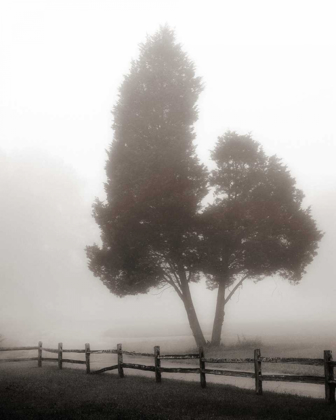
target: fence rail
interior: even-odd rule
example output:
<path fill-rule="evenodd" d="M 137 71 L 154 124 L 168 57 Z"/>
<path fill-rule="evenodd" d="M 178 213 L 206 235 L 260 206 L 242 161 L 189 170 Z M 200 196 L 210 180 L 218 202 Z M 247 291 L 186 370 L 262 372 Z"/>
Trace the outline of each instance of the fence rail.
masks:
<path fill-rule="evenodd" d="M 0 347 L 0 351 L 8 351 L 25 350 L 36 350 L 39 348 L 36 346 L 32 346 L 28 347 L 27 346 L 23 347 Z"/>
<path fill-rule="evenodd" d="M 104 372 L 118 369 L 118 365 L 113 365 L 108 367 L 107 367 L 91 372 L 91 374 L 97 374 L 102 373 Z"/>
<path fill-rule="evenodd" d="M 160 359 L 175 360 L 192 359 L 199 359 L 199 354 L 186 354 L 180 355 L 182 354 L 177 354 L 175 355 L 160 355 L 159 357 Z"/>
<path fill-rule="evenodd" d="M 14 358 L 0 359 L 0 363 L 11 362 L 18 362 L 33 361 L 31 360 L 35 361 L 39 359 L 36 357 L 32 357 L 30 358 Z"/>
<path fill-rule="evenodd" d="M 331 404 L 335 404 L 335 395 L 336 381 L 334 375 L 334 368 L 336 364 L 333 360 L 331 351 L 325 349 L 323 358 L 296 358 L 262 357 L 259 349 L 254 350 L 254 358 L 205 358 L 203 348 L 199 348 L 199 353 L 185 354 L 160 354 L 160 346 L 154 346 L 154 353 L 147 353 L 123 350 L 122 345 L 118 344 L 116 349 L 90 350 L 90 344 L 86 343 L 84 349 L 63 349 L 63 344 L 59 343 L 57 349 L 43 347 L 40 341 L 37 346 L 13 347 L 0 347 L 0 352 L 21 350 L 26 351 L 37 350 L 37 357 L 23 358 L 10 358 L 0 359 L 0 363 L 15 362 L 38 361 L 38 367 L 42 367 L 42 362 L 57 362 L 59 370 L 63 368 L 63 363 L 78 364 L 86 365 L 86 374 L 98 374 L 117 369 L 120 378 L 124 378 L 124 369 L 133 369 L 154 372 L 156 381 L 161 383 L 161 373 L 168 373 L 199 374 L 201 387 L 206 388 L 206 375 L 217 375 L 250 378 L 255 380 L 255 390 L 258 395 L 262 395 L 263 391 L 262 386 L 263 382 L 293 382 L 325 385 L 325 400 Z M 319 366 L 324 366 L 324 376 L 275 374 L 262 374 L 262 363 L 281 364 L 293 364 Z M 90 363 L 91 355 L 99 354 L 117 354 L 117 363 L 91 372 Z M 211 368 L 206 368 L 206 363 L 213 364 L 254 364 L 254 372 Z M 199 360 L 199 367 L 161 367 L 161 360 Z M 132 357 L 150 357 L 154 359 L 154 365 L 126 363 L 122 360 L 124 355 Z M 63 353 L 76 353 L 85 355 L 85 360 L 79 360 L 63 358 Z M 57 357 L 42 357 L 44 352 L 57 354 Z"/>
<path fill-rule="evenodd" d="M 321 377 L 316 376 L 304 375 L 263 375 L 262 378 L 263 381 L 290 382 L 306 383 L 317 384 L 324 384 L 325 382 L 325 378 L 321 376 Z"/>
<path fill-rule="evenodd" d="M 203 363 L 204 362 L 211 363 L 222 363 L 220 364 L 231 363 L 237 364 L 240 363 L 254 363 L 256 359 L 252 358 L 248 358 L 244 359 L 240 358 L 234 358 L 230 359 L 224 358 L 202 358 Z"/>
<path fill-rule="evenodd" d="M 259 359 L 263 362 L 270 363 L 279 363 L 294 364 L 309 365 L 320 366 L 324 366 L 324 359 L 320 359 L 300 358 L 282 358 L 278 357 L 274 358 L 268 357 L 262 357 Z"/>

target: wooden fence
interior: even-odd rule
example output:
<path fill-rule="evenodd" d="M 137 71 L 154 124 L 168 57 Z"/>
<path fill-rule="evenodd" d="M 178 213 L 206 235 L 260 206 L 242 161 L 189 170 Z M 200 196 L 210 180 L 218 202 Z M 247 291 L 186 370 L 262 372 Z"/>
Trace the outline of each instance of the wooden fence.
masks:
<path fill-rule="evenodd" d="M 250 378 L 255 380 L 255 390 L 258 395 L 262 395 L 263 391 L 262 383 L 266 381 L 289 382 L 294 382 L 314 384 L 320 384 L 325 386 L 325 399 L 330 404 L 335 404 L 335 393 L 336 381 L 334 377 L 334 368 L 336 364 L 332 357 L 332 353 L 329 349 L 324 351 L 324 357 L 320 359 L 300 358 L 261 357 L 260 349 L 254 350 L 254 358 L 235 358 L 230 359 L 224 358 L 205 358 L 203 348 L 200 347 L 198 353 L 188 354 L 161 354 L 159 345 L 154 347 L 154 353 L 147 353 L 128 351 L 122 350 L 122 344 L 118 344 L 116 349 L 98 350 L 90 350 L 90 344 L 86 343 L 84 349 L 64 349 L 62 343 L 58 343 L 58 349 L 44 348 L 41 341 L 36 347 L 0 347 L 0 351 L 37 350 L 37 357 L 25 358 L 12 358 L 0 359 L 0 363 L 5 362 L 37 361 L 38 367 L 42 367 L 42 362 L 57 362 L 59 370 L 63 368 L 63 363 L 81 364 L 86 365 L 86 374 L 98 374 L 108 371 L 117 370 L 120 378 L 124 378 L 124 368 L 155 372 L 156 382 L 161 382 L 161 373 L 192 373 L 200 375 L 200 383 L 202 388 L 206 388 L 206 375 L 218 375 Z M 302 375 L 298 375 L 262 374 L 262 363 L 293 364 L 320 366 L 324 366 L 324 376 Z M 90 356 L 96 354 L 117 354 L 117 364 L 100 369 L 95 371 L 91 371 L 90 364 Z M 254 372 L 210 368 L 206 368 L 206 363 L 215 364 L 252 364 L 254 367 Z M 198 368 L 192 367 L 161 367 L 161 360 L 190 360 L 192 359 L 198 360 L 199 364 Z M 123 355 L 138 357 L 153 357 L 154 361 L 154 365 L 148 365 L 129 363 L 124 363 L 123 359 Z M 83 353 L 85 356 L 85 360 L 79 360 L 63 358 L 63 353 Z M 42 351 L 57 354 L 57 357 L 43 357 Z"/>

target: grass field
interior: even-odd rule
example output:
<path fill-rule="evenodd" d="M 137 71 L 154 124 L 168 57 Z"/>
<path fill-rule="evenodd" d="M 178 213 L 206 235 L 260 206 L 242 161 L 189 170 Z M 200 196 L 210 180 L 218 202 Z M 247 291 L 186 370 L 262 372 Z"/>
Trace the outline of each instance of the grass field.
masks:
<path fill-rule="evenodd" d="M 206 389 L 201 389 L 198 383 L 170 380 L 166 379 L 159 385 L 152 379 L 142 377 L 130 376 L 120 379 L 115 375 L 86 375 L 83 371 L 67 368 L 59 371 L 56 366 L 46 365 L 41 369 L 28 362 L 0 365 L 0 418 L 4 420 L 29 419 L 53 420 L 60 419 L 173 419 L 240 419 L 253 420 L 260 419 L 285 420 L 306 419 L 323 420 L 336 419 L 336 407 L 328 405 L 322 400 L 266 392 L 263 396 L 258 396 L 252 391 L 239 389 L 234 387 L 210 384 Z"/>

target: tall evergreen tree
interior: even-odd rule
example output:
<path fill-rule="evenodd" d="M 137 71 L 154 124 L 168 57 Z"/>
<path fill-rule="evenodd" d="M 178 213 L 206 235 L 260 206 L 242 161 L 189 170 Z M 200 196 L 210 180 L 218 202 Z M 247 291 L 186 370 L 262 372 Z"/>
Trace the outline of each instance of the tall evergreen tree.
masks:
<path fill-rule="evenodd" d="M 95 219 L 101 230 L 102 248 L 95 244 L 86 248 L 90 268 L 115 295 L 122 296 L 147 292 L 152 288 L 160 288 L 168 285 L 174 288 L 184 305 L 196 343 L 202 346 L 205 342 L 190 294 L 189 283 L 198 280 L 199 259 L 198 248 L 199 238 L 196 227 L 202 200 L 207 193 L 207 172 L 196 156 L 194 142 L 195 136 L 193 125 L 198 117 L 196 102 L 202 89 L 201 78 L 196 77 L 194 65 L 175 41 L 174 32 L 167 27 L 163 27 L 140 46 L 140 57 L 132 63 L 130 71 L 121 86 L 118 101 L 113 111 L 114 119 L 114 139 L 110 148 L 106 165 L 107 181 L 105 185 L 107 201 L 95 201 L 93 212 Z"/>

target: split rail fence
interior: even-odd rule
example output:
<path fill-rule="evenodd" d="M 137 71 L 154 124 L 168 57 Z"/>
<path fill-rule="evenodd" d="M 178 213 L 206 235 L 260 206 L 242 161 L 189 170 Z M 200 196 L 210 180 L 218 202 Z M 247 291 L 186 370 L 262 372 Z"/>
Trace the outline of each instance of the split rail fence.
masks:
<path fill-rule="evenodd" d="M 208 358 L 204 356 L 204 352 L 201 346 L 198 353 L 188 354 L 161 354 L 159 345 L 154 347 L 154 353 L 146 353 L 130 351 L 126 351 L 122 349 L 122 344 L 117 344 L 117 349 L 95 350 L 90 350 L 90 344 L 85 344 L 85 349 L 64 349 L 62 343 L 58 343 L 58 349 L 44 348 L 41 341 L 38 346 L 28 347 L 0 347 L 0 351 L 37 350 L 37 357 L 25 358 L 12 358 L 0 359 L 0 363 L 5 362 L 37 361 L 38 367 L 42 367 L 42 362 L 56 362 L 61 370 L 64 363 L 81 364 L 86 365 L 86 374 L 98 374 L 108 371 L 117 370 L 120 378 L 124 378 L 124 368 L 155 372 L 156 382 L 161 382 L 161 373 L 192 373 L 200 375 L 200 383 L 202 388 L 206 388 L 206 375 L 218 375 L 250 378 L 255 380 L 255 390 L 258 395 L 262 395 L 263 391 L 263 382 L 269 381 L 284 382 L 294 382 L 325 385 L 325 399 L 330 404 L 335 404 L 335 393 L 336 381 L 334 375 L 334 368 L 336 364 L 332 357 L 332 353 L 329 349 L 324 351 L 324 357 L 320 359 L 300 358 L 261 357 L 260 349 L 254 350 L 254 357 L 242 359 L 240 358 Z M 262 363 L 295 364 L 315 366 L 324 366 L 324 376 L 302 375 L 298 375 L 262 374 Z M 112 365 L 92 372 L 90 365 L 90 356 L 97 354 L 117 354 L 117 364 Z M 215 364 L 250 364 L 254 365 L 254 372 L 210 368 L 206 368 L 206 363 Z M 161 360 L 188 360 L 194 359 L 199 361 L 199 367 L 196 368 L 192 367 L 161 367 Z M 154 357 L 154 366 L 148 365 L 129 363 L 124 363 L 123 359 L 123 355 L 139 357 Z M 85 360 L 79 360 L 62 358 L 64 353 L 81 353 L 85 355 Z M 57 357 L 43 357 L 42 351 L 57 354 Z"/>

